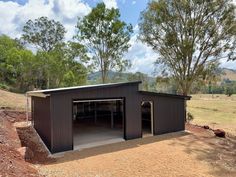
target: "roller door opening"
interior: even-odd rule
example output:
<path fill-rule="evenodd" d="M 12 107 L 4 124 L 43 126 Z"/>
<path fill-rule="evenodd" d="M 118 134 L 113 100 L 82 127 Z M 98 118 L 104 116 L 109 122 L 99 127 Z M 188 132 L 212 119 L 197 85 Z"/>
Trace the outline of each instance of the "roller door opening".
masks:
<path fill-rule="evenodd" d="M 82 149 L 101 145 L 124 141 L 124 99 L 97 99 L 93 100 L 73 100 L 73 139 L 74 149 Z"/>

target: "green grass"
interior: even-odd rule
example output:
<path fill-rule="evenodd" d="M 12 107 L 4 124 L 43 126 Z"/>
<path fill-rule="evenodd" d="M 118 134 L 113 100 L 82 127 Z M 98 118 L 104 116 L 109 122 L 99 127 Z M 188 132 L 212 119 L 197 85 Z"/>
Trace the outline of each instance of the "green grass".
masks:
<path fill-rule="evenodd" d="M 213 96 L 209 94 L 198 94 L 196 95 L 192 95 L 192 99 L 188 102 L 188 111 L 194 116 L 194 120 L 192 122 L 193 124 L 204 125 L 208 125 L 213 128 L 219 128 L 224 129 L 228 132 L 231 133 L 236 134 L 236 95 L 232 95 L 231 97 L 227 97 L 226 95 L 213 95 Z"/>

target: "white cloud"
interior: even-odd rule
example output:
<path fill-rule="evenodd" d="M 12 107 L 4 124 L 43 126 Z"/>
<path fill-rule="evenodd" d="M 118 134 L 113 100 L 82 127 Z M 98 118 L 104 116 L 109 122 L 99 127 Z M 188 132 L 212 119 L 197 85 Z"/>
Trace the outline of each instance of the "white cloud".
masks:
<path fill-rule="evenodd" d="M 46 16 L 51 19 L 59 21 L 64 25 L 67 31 L 66 39 L 70 39 L 74 34 L 74 28 L 76 24 L 77 18 L 79 16 L 83 16 L 89 13 L 91 9 L 88 4 L 85 3 L 80 0 L 69 0 L 65 1 L 61 0 L 29 0 L 26 4 L 20 5 L 15 2 L 4 2 L 0 1 L 0 24 L 2 24 L 0 30 L 0 34 L 4 34 L 8 35 L 12 37 L 20 37 L 22 30 L 23 25 L 30 19 L 34 19 L 38 18 L 42 16 Z"/>
<path fill-rule="evenodd" d="M 134 34 L 131 38 L 130 42 L 131 46 L 128 52 L 125 56 L 125 58 L 131 60 L 132 67 L 128 70 L 132 72 L 137 72 L 137 71 L 145 73 L 150 75 L 154 75 L 153 74 L 155 70 L 154 62 L 155 62 L 158 56 L 157 53 L 154 52 L 151 47 L 149 47 L 137 39 L 138 35 L 138 26 L 137 24 L 134 28 Z"/>
<path fill-rule="evenodd" d="M 54 0 L 54 5 L 53 9 L 55 13 L 60 15 L 61 16 L 65 18 L 72 19 L 76 18 L 78 16 L 83 16 L 89 13 L 91 9 L 87 4 L 85 4 L 79 0 Z"/>
<path fill-rule="evenodd" d="M 136 3 L 136 1 L 132 1 L 132 4 L 135 5 Z"/>
<path fill-rule="evenodd" d="M 106 6 L 106 7 L 110 9 L 111 8 L 118 8 L 117 1 L 115 0 L 103 0 L 103 1 Z"/>
<path fill-rule="evenodd" d="M 221 59 L 221 63 L 220 67 L 224 68 L 235 69 L 236 69 L 236 61 L 227 61 L 227 59 L 223 59 L 222 61 Z"/>
<path fill-rule="evenodd" d="M 15 16 L 18 12 L 18 10 L 20 6 L 16 3 L 10 1 L 8 2 L 4 2 L 0 1 L 0 23 L 1 25 L 0 30 L 0 34 L 7 34 L 11 36 L 15 36 L 16 34 L 16 27 L 15 23 L 11 22 L 14 20 Z M 12 10 L 13 9 L 15 10 Z"/>

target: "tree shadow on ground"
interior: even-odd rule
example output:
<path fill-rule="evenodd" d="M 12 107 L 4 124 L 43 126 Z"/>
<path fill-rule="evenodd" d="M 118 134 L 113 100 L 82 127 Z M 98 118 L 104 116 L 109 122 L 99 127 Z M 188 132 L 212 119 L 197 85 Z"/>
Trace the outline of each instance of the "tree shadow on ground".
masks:
<path fill-rule="evenodd" d="M 209 173 L 214 176 L 236 176 L 236 137 L 231 136 L 229 137 L 223 138 L 215 137 L 213 133 L 211 131 L 202 129 L 202 132 L 198 132 L 191 135 L 191 138 L 186 139 L 183 141 L 182 137 L 178 138 L 177 141 L 173 141 L 168 145 L 175 146 L 180 146 L 184 147 L 184 151 L 189 154 L 195 155 L 198 160 L 201 161 L 208 162 L 212 167 L 212 171 Z"/>

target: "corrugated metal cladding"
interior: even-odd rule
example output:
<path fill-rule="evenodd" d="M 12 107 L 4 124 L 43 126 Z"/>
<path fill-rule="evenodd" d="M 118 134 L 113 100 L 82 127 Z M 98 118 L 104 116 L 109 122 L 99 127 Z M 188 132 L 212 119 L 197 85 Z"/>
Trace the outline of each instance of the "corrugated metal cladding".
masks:
<path fill-rule="evenodd" d="M 52 141 L 51 136 L 51 125 L 50 106 L 50 97 L 44 98 L 36 97 L 32 97 L 31 106 L 32 104 L 32 116 L 34 127 L 43 141 L 48 148 L 49 149 L 51 149 L 51 145 Z"/>
<path fill-rule="evenodd" d="M 100 99 L 123 98 L 125 103 L 125 115 L 124 128 L 125 130 L 124 135 L 126 140 L 142 137 L 141 112 L 141 101 L 153 101 L 154 107 L 154 134 L 159 134 L 177 131 L 184 130 L 185 110 L 185 98 L 180 96 L 157 95 L 149 92 L 139 92 L 138 87 L 140 82 L 136 82 L 134 83 L 117 85 L 106 87 L 96 87 L 59 91 L 47 92 L 46 94 L 50 93 L 50 97 L 40 98 L 32 96 L 33 103 L 32 105 L 34 124 L 35 128 L 49 149 L 52 153 L 65 151 L 73 149 L 73 139 L 72 116 L 72 105 L 74 99 Z"/>
<path fill-rule="evenodd" d="M 181 99 L 177 97 L 170 97 L 154 95 L 146 94 L 142 94 L 141 92 L 141 100 L 144 101 L 152 101 L 153 103 L 153 114 L 154 118 L 153 123 L 154 135 L 164 134 L 165 133 L 174 132 L 178 131 L 185 130 L 185 118 L 186 114 L 185 107 L 185 99 Z"/>

